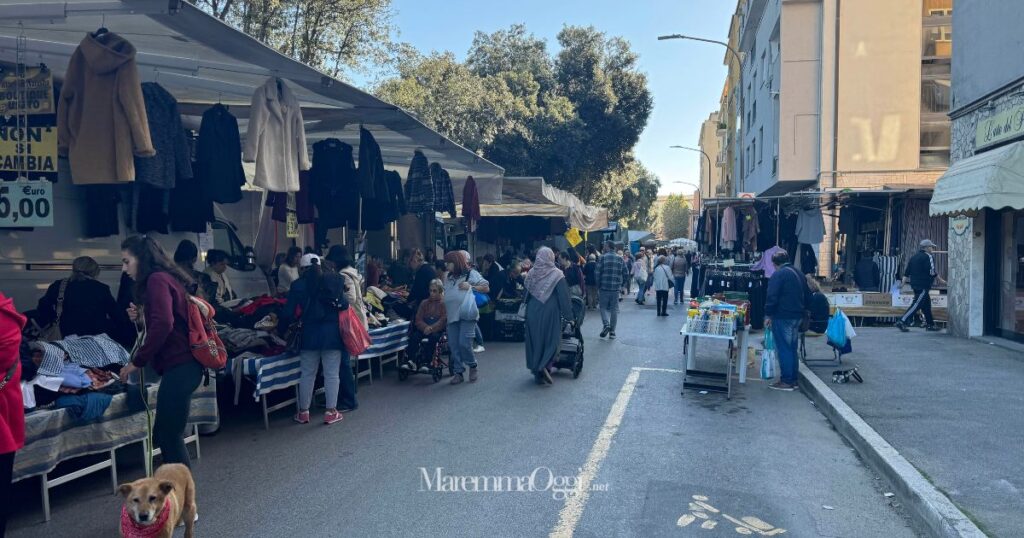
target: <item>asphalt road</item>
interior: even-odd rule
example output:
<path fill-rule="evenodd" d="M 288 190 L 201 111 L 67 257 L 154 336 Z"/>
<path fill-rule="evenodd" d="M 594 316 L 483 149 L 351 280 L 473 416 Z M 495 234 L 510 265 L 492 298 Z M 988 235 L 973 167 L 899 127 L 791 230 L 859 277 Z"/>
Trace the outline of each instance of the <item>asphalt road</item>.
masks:
<path fill-rule="evenodd" d="M 399 383 L 394 371 L 360 388 L 360 408 L 333 426 L 292 424 L 288 411 L 278 412 L 265 432 L 256 407 L 224 408 L 221 432 L 202 439 L 202 458 L 194 463 L 200 515 L 196 536 L 546 536 L 701 536 L 773 535 L 802 536 L 916 536 L 886 490 L 802 394 L 770 391 L 762 381 L 753 378 L 728 401 L 721 394 L 682 394 L 680 310 L 668 318 L 655 318 L 653 305 L 640 308 L 626 298 L 616 341 L 599 340 L 600 321 L 596 311 L 589 312 L 585 325 L 586 363 L 579 380 L 561 371 L 552 387 L 537 387 L 525 367 L 521 343 L 489 343 L 480 358 L 480 382 L 453 386 L 420 375 Z M 121 501 L 111 494 L 108 474 L 100 473 L 52 491 L 53 520 L 43 525 L 36 480 L 20 484 L 19 513 L 9 527 L 9 537 L 116 535 Z M 143 471 L 134 450 L 120 458 L 122 480 L 138 479 Z M 712 367 L 725 354 L 724 344 L 701 344 L 698 355 Z M 563 491 L 582 480 L 590 485 L 585 494 L 565 499 Z M 477 491 L 438 491 L 453 486 Z"/>

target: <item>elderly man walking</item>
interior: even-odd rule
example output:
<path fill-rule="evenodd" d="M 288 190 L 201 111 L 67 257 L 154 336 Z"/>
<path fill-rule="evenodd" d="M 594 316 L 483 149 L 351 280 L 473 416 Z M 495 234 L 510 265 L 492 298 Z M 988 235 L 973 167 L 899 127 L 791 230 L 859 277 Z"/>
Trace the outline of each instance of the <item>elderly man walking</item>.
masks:
<path fill-rule="evenodd" d="M 804 276 L 791 265 L 788 253 L 781 249 L 772 256 L 772 262 L 777 269 L 768 282 L 766 308 L 766 324 L 770 327 L 776 346 L 779 363 L 780 380 L 769 387 L 776 390 L 791 391 L 796 390 L 798 373 L 797 344 L 799 337 L 799 328 L 809 301 L 809 289 Z"/>
<path fill-rule="evenodd" d="M 604 243 L 603 253 L 595 269 L 598 285 L 598 300 L 603 326 L 600 338 L 608 337 L 612 339 L 616 338 L 615 330 L 617 322 L 619 295 L 625 265 L 622 258 L 615 253 L 614 245 L 610 240 Z"/>
<path fill-rule="evenodd" d="M 939 329 L 935 326 L 931 308 L 930 289 L 937 278 L 941 284 L 946 282 L 937 277 L 933 253 L 936 246 L 931 240 L 927 239 L 920 242 L 919 250 L 909 261 L 903 279 L 904 284 L 909 282 L 915 294 L 911 305 L 905 313 L 896 323 L 896 327 L 903 332 L 908 332 L 907 324 L 912 320 L 919 310 L 924 313 L 927 331 L 938 331 Z"/>

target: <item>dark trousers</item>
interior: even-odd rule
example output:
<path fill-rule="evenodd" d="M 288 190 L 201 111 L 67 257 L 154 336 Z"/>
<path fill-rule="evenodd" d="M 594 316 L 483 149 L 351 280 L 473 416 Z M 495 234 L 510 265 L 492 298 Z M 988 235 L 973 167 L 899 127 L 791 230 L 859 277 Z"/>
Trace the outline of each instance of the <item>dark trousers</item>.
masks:
<path fill-rule="evenodd" d="M 667 307 L 669 290 L 656 290 L 656 303 L 657 311 L 659 315 L 667 315 Z"/>
<path fill-rule="evenodd" d="M 358 403 L 356 398 L 357 386 L 351 364 L 351 356 L 346 350 L 342 349 L 341 352 L 340 379 L 338 402 L 338 409 L 341 410 L 347 409 L 354 410 L 358 408 Z"/>
<path fill-rule="evenodd" d="M 153 440 L 155 445 L 161 449 L 162 463 L 180 463 L 190 467 L 190 457 L 184 442 L 186 427 L 193 393 L 198 388 L 203 376 L 203 367 L 197 362 L 192 360 L 166 370 L 161 379 L 158 390 L 155 421 L 153 427 Z"/>
<path fill-rule="evenodd" d="M 10 453 L 0 454 L 0 538 L 2 538 L 5 534 L 6 525 L 12 503 L 11 493 L 12 487 L 12 476 L 15 451 Z"/>
<path fill-rule="evenodd" d="M 697 298 L 699 294 L 701 278 L 701 266 L 693 266 L 692 268 L 691 289 L 690 294 L 691 298 Z"/>
<path fill-rule="evenodd" d="M 900 319 L 903 324 L 908 324 L 914 317 L 919 310 L 924 314 L 927 326 L 932 327 L 934 323 L 931 307 L 931 303 L 929 289 L 914 289 L 914 298 L 912 304 Z"/>

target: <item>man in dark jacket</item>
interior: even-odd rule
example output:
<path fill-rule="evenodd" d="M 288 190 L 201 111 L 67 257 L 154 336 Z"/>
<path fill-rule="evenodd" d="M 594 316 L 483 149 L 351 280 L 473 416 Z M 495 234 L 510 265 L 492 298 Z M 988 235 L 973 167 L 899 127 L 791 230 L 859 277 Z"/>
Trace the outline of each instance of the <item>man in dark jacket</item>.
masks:
<path fill-rule="evenodd" d="M 920 249 L 909 261 L 904 276 L 902 280 L 904 284 L 909 283 L 914 292 L 914 296 L 911 305 L 905 313 L 896 323 L 897 328 L 904 333 L 910 331 L 906 326 L 919 310 L 923 312 L 926 322 L 926 330 L 931 331 L 940 330 L 935 326 L 931 308 L 930 290 L 937 277 L 934 259 L 932 252 L 936 246 L 932 241 L 926 239 L 920 242 Z M 939 279 L 940 284 L 945 284 L 945 280 Z"/>
<path fill-rule="evenodd" d="M 860 291 L 879 291 L 880 281 L 880 270 L 868 251 L 864 251 L 854 269 L 854 281 Z"/>
<path fill-rule="evenodd" d="M 804 276 L 790 264 L 789 254 L 781 249 L 772 256 L 772 262 L 777 268 L 768 283 L 766 307 L 766 323 L 773 335 L 780 368 L 780 381 L 769 385 L 774 390 L 792 391 L 796 388 L 798 371 L 797 348 L 800 325 L 809 302 L 809 290 Z"/>

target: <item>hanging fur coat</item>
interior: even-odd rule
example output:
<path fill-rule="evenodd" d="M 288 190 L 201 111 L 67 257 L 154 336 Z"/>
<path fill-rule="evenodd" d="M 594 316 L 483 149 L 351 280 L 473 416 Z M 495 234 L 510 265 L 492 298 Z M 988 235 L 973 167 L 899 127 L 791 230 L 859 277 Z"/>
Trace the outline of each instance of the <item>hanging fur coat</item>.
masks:
<path fill-rule="evenodd" d="M 88 33 L 73 54 L 68 65 L 57 108 L 58 153 L 69 157 L 72 179 L 75 184 L 114 184 L 135 181 L 134 157 L 153 157 L 156 153 L 151 140 L 140 80 L 135 60 L 136 50 L 132 44 L 117 34 L 108 32 L 96 37 Z"/>
<path fill-rule="evenodd" d="M 299 170 L 309 170 L 311 165 L 308 154 L 300 105 L 286 84 L 279 79 L 272 77 L 253 94 L 250 110 L 250 118 L 243 153 L 243 161 L 256 163 L 254 185 L 275 192 L 296 192 L 300 189 Z"/>

